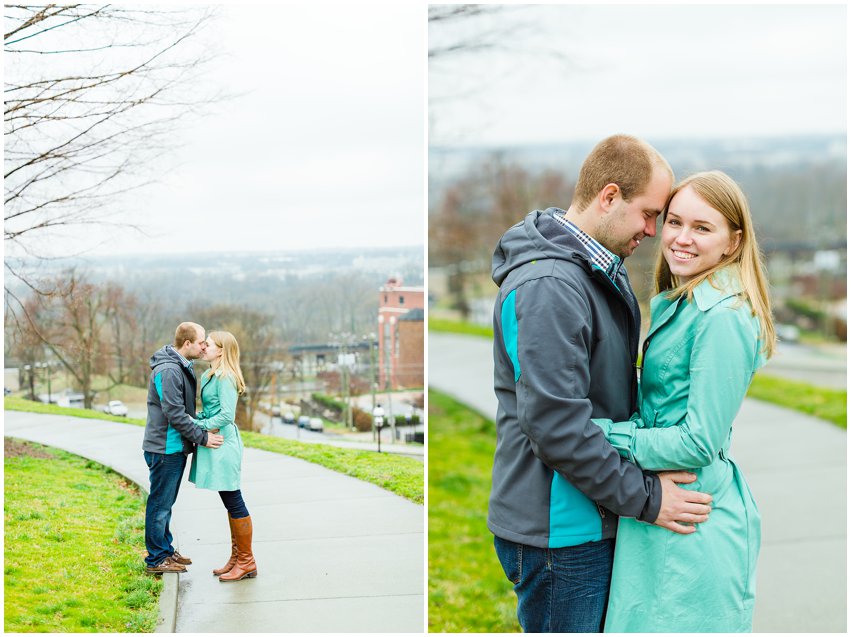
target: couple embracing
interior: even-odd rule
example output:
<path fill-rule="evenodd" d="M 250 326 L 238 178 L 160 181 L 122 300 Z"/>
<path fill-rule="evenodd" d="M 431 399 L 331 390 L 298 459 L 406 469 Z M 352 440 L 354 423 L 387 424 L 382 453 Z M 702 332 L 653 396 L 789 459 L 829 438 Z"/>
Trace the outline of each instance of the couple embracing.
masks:
<path fill-rule="evenodd" d="M 203 327 L 193 322 L 183 322 L 176 330 L 173 344 L 162 347 L 150 359 L 151 372 L 147 402 L 147 420 L 143 444 L 144 458 L 149 469 L 150 489 L 146 507 L 145 540 L 148 554 L 145 560 L 148 573 L 185 572 L 192 561 L 175 550 L 170 525 L 172 509 L 177 497 L 188 455 L 193 454 L 189 478 L 197 487 L 218 491 L 227 512 L 231 536 L 231 555 L 225 566 L 211 571 L 224 582 L 256 577 L 257 569 L 252 550 L 253 524 L 242 496 L 240 486 L 243 445 L 235 419 L 238 396 L 246 390 L 240 366 L 238 342 L 230 332 L 214 331 L 207 336 Z M 196 414 L 196 395 L 198 383 L 192 363 L 200 357 L 211 365 L 200 378 L 202 410 Z"/>
<path fill-rule="evenodd" d="M 600 142 L 583 163 L 569 210 L 534 211 L 504 234 L 494 254 L 494 279 L 500 287 L 494 314 L 495 391 L 498 397 L 497 438 L 488 520 L 500 562 L 517 595 L 519 623 L 526 632 L 744 632 L 751 631 L 761 520 L 750 489 L 729 453 L 733 421 L 756 369 L 773 353 L 775 337 L 765 279 L 747 201 L 738 185 L 721 171 L 694 174 L 675 185 L 670 165 L 653 147 L 634 137 L 616 135 Z M 623 263 L 647 236 L 655 236 L 658 216 L 662 218 L 650 327 L 639 356 L 640 312 Z"/>

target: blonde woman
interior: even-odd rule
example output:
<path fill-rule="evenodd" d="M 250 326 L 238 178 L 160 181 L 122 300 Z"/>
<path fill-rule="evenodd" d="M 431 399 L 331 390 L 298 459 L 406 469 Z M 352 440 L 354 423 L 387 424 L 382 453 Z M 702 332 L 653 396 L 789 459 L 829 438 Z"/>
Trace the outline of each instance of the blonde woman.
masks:
<path fill-rule="evenodd" d="M 223 331 L 213 331 L 208 336 L 204 359 L 212 366 L 200 377 L 202 409 L 195 422 L 198 426 L 223 436 L 224 444 L 213 453 L 208 449 L 199 447 L 193 457 L 189 479 L 200 488 L 217 490 L 227 510 L 232 542 L 232 552 L 229 560 L 223 567 L 212 571 L 224 582 L 256 577 L 257 569 L 252 550 L 252 521 L 241 494 L 240 485 L 243 446 L 235 418 L 238 396 L 245 391 L 245 384 L 239 362 L 239 346 L 233 334 Z"/>
<path fill-rule="evenodd" d="M 729 453 L 733 422 L 756 369 L 774 352 L 775 336 L 766 283 L 747 200 L 737 184 L 724 173 L 716 171 L 695 174 L 676 185 L 663 212 L 659 260 L 656 269 L 657 296 L 651 300 L 651 326 L 644 344 L 638 413 L 628 422 L 596 421 L 622 456 L 648 470 L 690 470 L 698 477 L 688 488 L 714 495 L 710 517 L 691 534 L 682 535 L 628 518 L 621 518 L 616 543 L 613 573 L 605 625 L 605 632 L 751 632 L 757 557 L 760 546 L 760 516 L 747 483 Z"/>

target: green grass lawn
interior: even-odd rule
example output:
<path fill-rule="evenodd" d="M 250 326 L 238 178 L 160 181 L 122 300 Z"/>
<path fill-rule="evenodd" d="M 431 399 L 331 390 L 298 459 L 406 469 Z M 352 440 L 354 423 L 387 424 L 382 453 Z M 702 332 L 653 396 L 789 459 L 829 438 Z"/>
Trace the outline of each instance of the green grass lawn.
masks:
<path fill-rule="evenodd" d="M 144 497 L 137 487 L 103 466 L 63 451 L 7 439 L 4 460 L 4 510 L 5 530 L 4 553 L 4 631 L 9 632 L 152 632 L 156 622 L 161 581 L 146 574 L 144 564 Z"/>
<path fill-rule="evenodd" d="M 321 444 L 312 444 L 251 432 L 241 432 L 245 446 L 278 453 L 312 462 L 333 470 L 376 485 L 419 504 L 424 503 L 424 463 L 416 459 L 385 453 L 348 449 Z"/>
<path fill-rule="evenodd" d="M 748 391 L 749 397 L 768 402 L 805 413 L 828 421 L 847 430 L 847 390 L 840 390 L 818 387 L 803 382 L 793 381 L 763 374 L 756 374 Z"/>
<path fill-rule="evenodd" d="M 99 411 L 80 408 L 61 407 L 57 405 L 31 401 L 27 399 L 18 397 L 8 396 L 4 398 L 4 409 L 18 411 L 72 416 L 76 417 L 111 421 L 144 426 L 145 422 L 139 419 L 135 419 L 110 415 Z"/>
<path fill-rule="evenodd" d="M 241 432 L 246 446 L 296 457 L 376 485 L 419 504 L 424 503 L 424 463 L 412 458 L 385 453 L 379 454 L 372 452 L 307 443 L 250 432 Z M 117 417 L 91 410 L 60 407 L 11 397 L 4 397 L 4 409 L 11 410 L 72 416 L 113 421 L 142 426 L 146 423 L 139 419 Z"/>
<path fill-rule="evenodd" d="M 493 546 L 493 536 L 486 526 L 487 505 L 491 482 L 491 471 L 496 438 L 494 424 L 441 393 L 429 391 L 429 405 L 428 608 L 429 632 L 520 632 L 516 618 L 516 597 L 498 562 Z"/>
<path fill-rule="evenodd" d="M 454 333 L 493 338 L 493 330 L 492 326 L 485 326 L 439 318 L 429 317 L 428 322 L 428 329 L 431 331 Z"/>

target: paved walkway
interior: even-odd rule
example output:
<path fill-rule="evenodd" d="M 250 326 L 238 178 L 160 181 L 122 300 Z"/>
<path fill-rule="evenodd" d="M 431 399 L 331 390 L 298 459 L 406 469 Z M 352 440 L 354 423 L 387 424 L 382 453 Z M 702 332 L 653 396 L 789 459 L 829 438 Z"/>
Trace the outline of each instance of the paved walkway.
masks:
<path fill-rule="evenodd" d="M 231 552 L 226 513 L 217 494 L 184 481 L 172 519 L 178 550 L 194 559 L 188 573 L 179 575 L 176 632 L 422 632 L 424 625 L 424 508 L 375 486 L 288 456 L 245 448 L 242 489 L 254 523 L 254 550 L 259 572 L 258 578 L 235 583 L 220 583 L 209 571 L 222 565 Z M 105 421 L 5 411 L 4 435 L 62 448 L 110 467 L 148 490 L 148 475 L 141 449 L 144 428 Z"/>
<path fill-rule="evenodd" d="M 829 423 L 765 403 L 747 399 L 736 420 L 731 451 L 744 473 L 753 492 L 763 518 L 762 548 L 759 559 L 754 632 L 846 632 L 846 432 Z M 493 420 L 497 410 L 492 385 L 492 353 L 491 340 L 428 332 L 429 386 L 455 397 Z"/>

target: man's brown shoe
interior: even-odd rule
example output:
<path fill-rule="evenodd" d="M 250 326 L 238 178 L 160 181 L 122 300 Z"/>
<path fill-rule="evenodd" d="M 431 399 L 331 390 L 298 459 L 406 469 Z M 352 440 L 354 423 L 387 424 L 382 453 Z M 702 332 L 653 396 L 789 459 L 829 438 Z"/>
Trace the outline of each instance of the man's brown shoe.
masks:
<path fill-rule="evenodd" d="M 192 561 L 190 558 L 183 556 L 177 551 L 175 550 L 171 557 L 173 561 L 183 565 L 191 565 Z"/>
<path fill-rule="evenodd" d="M 171 557 L 168 557 L 159 564 L 153 567 L 148 566 L 146 570 L 149 573 L 170 573 L 172 572 L 177 573 L 186 572 L 187 570 L 185 566 L 174 561 Z"/>

